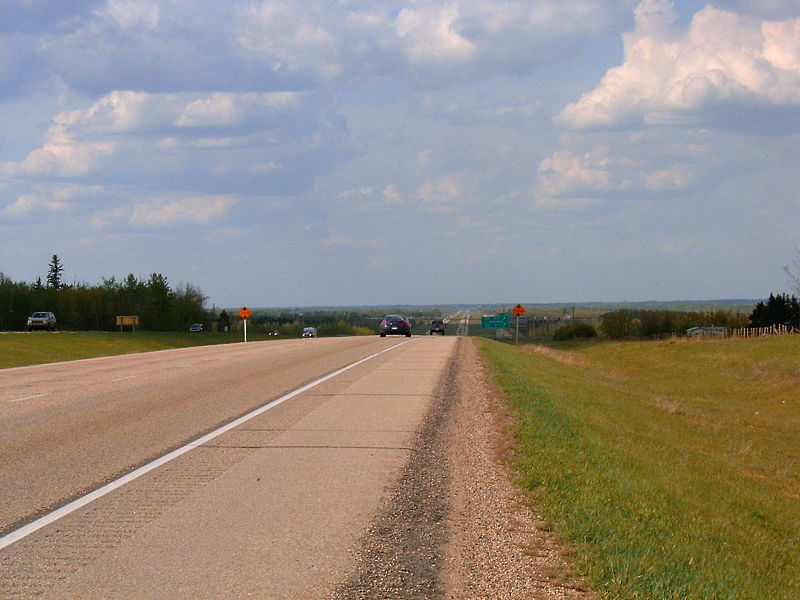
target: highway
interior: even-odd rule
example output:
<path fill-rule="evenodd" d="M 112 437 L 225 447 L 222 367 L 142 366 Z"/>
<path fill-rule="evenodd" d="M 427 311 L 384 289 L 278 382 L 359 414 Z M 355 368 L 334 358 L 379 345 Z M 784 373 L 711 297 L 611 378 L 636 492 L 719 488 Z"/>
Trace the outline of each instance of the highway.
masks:
<path fill-rule="evenodd" d="M 351 572 L 359 541 L 406 462 L 429 406 L 444 378 L 457 341 L 452 337 L 382 338 L 375 336 L 263 342 L 196 348 L 0 370 L 0 598 L 193 598 L 204 597 L 319 598 L 331 593 Z M 80 500 L 92 491 L 98 498 Z"/>

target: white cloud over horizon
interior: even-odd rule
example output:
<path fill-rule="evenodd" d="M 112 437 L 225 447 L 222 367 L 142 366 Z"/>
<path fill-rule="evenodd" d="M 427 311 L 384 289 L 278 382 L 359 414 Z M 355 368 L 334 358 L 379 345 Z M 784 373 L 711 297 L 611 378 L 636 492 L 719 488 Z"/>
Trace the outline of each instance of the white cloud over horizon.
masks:
<path fill-rule="evenodd" d="M 194 196 L 176 200 L 152 200 L 134 205 L 130 218 L 130 224 L 134 226 L 151 227 L 158 227 L 191 223 L 208 223 L 216 220 L 225 215 L 233 206 L 236 202 L 235 198 L 228 196 L 211 196 L 201 197 Z"/>
<path fill-rule="evenodd" d="M 13 246 L 21 261 L 0 261 L 0 273 L 35 281 L 41 262 L 57 252 L 82 280 L 126 272 L 162 271 L 176 279 L 193 279 L 216 303 L 299 304 L 490 301 L 513 297 L 534 300 L 748 296 L 784 284 L 781 271 L 797 241 L 800 121 L 800 7 L 792 0 L 722 0 L 704 5 L 697 0 L 421 0 L 414 2 L 244 0 L 222 3 L 207 0 L 85 0 L 48 9 L 22 0 L 10 0 L 0 35 L 0 237 L 5 257 Z M 759 273 L 752 282 L 736 281 L 741 270 Z M 398 276 L 377 287 L 376 280 L 389 269 Z M 424 271 L 433 261 L 441 278 Z M 483 277 L 459 277 L 477 268 Z"/>

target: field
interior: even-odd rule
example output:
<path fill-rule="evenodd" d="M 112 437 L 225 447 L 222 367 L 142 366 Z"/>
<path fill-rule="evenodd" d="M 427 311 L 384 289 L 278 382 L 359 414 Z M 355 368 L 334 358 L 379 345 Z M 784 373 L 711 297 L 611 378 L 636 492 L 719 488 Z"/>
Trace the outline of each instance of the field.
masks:
<path fill-rule="evenodd" d="M 0 333 L 0 368 L 4 368 L 113 355 L 133 353 L 202 345 L 237 342 L 242 341 L 242 333 L 232 333 L 228 334 L 204 332 L 199 333 L 179 332 L 140 332 L 135 333 L 127 332 L 66 332 Z M 248 340 L 268 339 L 266 335 L 248 336 Z"/>
<path fill-rule="evenodd" d="M 495 378 L 517 418 L 518 452 L 514 464 L 518 479 L 572 553 L 576 564 L 605 599 L 663 599 L 786 600 L 800 598 L 800 359 L 800 335 L 729 341 L 718 340 L 611 343 L 550 347 L 514 346 L 481 339 L 481 347 L 496 373 Z"/>

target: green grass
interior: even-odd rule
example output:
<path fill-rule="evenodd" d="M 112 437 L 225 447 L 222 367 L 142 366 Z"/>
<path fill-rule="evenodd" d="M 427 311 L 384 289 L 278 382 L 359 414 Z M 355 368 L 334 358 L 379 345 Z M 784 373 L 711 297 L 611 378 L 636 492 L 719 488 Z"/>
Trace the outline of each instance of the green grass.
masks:
<path fill-rule="evenodd" d="M 561 539 L 573 548 L 578 565 L 605 599 L 659 599 L 790 600 L 800 596 L 800 336 L 733 341 L 665 342 L 577 344 L 540 350 L 481 340 L 482 348 L 517 419 L 519 450 L 515 463 L 518 479 L 552 522 Z"/>
<path fill-rule="evenodd" d="M 243 337 L 241 333 L 138 332 L 134 333 L 129 332 L 60 332 L 4 333 L 0 334 L 0 368 L 4 368 L 96 357 L 213 344 L 239 342 Z M 254 341 L 268 339 L 266 335 L 248 335 L 248 340 Z"/>

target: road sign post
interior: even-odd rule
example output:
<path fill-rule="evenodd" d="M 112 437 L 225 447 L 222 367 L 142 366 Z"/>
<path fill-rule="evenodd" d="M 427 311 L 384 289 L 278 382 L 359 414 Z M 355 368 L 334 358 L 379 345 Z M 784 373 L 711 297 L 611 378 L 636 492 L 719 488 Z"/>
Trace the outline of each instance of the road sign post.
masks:
<path fill-rule="evenodd" d="M 252 314 L 251 310 L 245 306 L 238 312 L 238 316 L 243 320 L 244 338 L 244 342 L 247 343 L 247 323 L 249 318 Z"/>
<path fill-rule="evenodd" d="M 518 344 L 519 326 L 519 317 L 523 315 L 527 311 L 521 304 L 517 304 L 512 310 L 512 312 L 516 317 L 516 327 L 515 344 Z"/>

